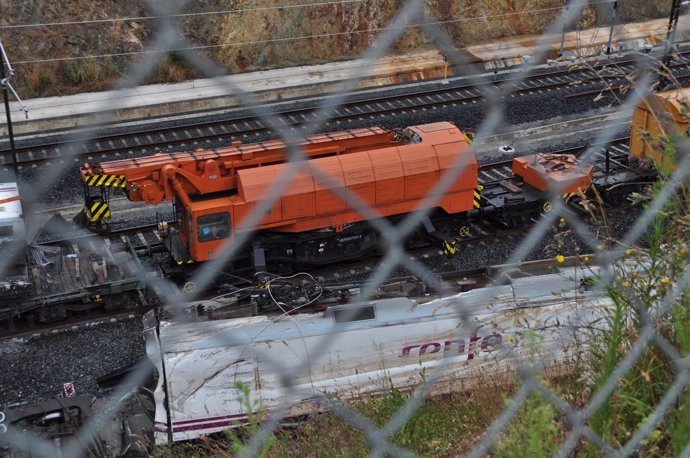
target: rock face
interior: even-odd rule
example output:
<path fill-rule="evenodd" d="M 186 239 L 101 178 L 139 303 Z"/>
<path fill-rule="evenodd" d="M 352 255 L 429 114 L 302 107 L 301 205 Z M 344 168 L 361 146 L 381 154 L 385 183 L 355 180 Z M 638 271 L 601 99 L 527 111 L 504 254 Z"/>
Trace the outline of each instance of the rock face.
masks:
<path fill-rule="evenodd" d="M 509 37 L 542 33 L 562 12 L 564 0 L 423 0 L 423 14 L 411 19 L 406 27 L 390 27 L 407 2 L 400 0 L 355 0 L 311 2 L 300 0 L 198 0 L 171 12 L 173 5 L 185 2 L 146 2 L 142 0 L 47 0 L 27 2 L 0 0 L 0 37 L 17 70 L 16 85 L 26 97 L 61 94 L 109 87 L 133 62 L 142 61 L 154 68 L 147 80 L 131 82 L 171 82 L 199 76 L 199 72 L 184 64 L 184 55 L 149 52 L 150 50 L 193 49 L 202 51 L 217 65 L 205 72 L 238 72 L 349 59 L 362 55 L 385 33 L 396 32 L 397 36 L 388 52 L 397 53 L 435 47 L 442 30 L 457 48 Z M 627 0 L 619 4 L 618 21 L 637 21 L 667 16 L 670 2 L 664 0 Z M 586 8 L 574 28 L 608 23 L 612 4 L 600 2 Z M 173 24 L 165 38 L 156 42 L 166 20 Z"/>

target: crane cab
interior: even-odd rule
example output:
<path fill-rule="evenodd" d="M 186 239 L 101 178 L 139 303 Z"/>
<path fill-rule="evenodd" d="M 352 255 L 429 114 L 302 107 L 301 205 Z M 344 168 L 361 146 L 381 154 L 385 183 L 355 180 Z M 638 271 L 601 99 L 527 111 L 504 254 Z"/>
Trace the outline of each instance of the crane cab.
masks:
<path fill-rule="evenodd" d="M 213 199 L 205 199 L 197 201 L 192 200 L 189 206 L 185 206 L 179 199 L 175 199 L 175 205 L 177 229 L 170 232 L 165 241 L 166 246 L 177 263 L 184 264 L 199 261 L 205 261 L 216 257 L 228 246 L 233 236 L 232 197 L 222 197 Z"/>

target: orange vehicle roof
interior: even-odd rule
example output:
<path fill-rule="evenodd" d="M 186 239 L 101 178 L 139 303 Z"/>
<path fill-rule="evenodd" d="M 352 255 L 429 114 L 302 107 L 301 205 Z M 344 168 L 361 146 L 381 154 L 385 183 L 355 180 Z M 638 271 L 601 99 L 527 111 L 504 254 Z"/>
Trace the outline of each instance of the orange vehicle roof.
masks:
<path fill-rule="evenodd" d="M 340 166 L 342 170 L 345 185 L 350 186 L 365 183 L 373 183 L 376 179 L 373 170 L 372 163 L 370 158 L 371 154 L 353 154 L 340 156 L 338 157 Z M 378 153 L 385 153 L 389 150 L 382 150 Z"/>
<path fill-rule="evenodd" d="M 255 202 L 263 199 L 268 191 L 276 182 L 287 177 L 289 173 L 294 174 L 289 186 L 282 191 L 282 195 L 293 195 L 308 192 L 313 192 L 315 188 L 312 175 L 306 162 L 299 165 L 299 170 L 296 172 L 288 170 L 290 164 L 277 164 L 270 166 L 246 169 L 238 171 L 239 181 L 239 195 L 246 202 Z"/>
<path fill-rule="evenodd" d="M 316 191 L 333 188 L 342 187 L 345 185 L 345 181 L 341 164 L 339 158 L 335 156 L 331 157 L 328 157 L 316 159 L 308 161 L 309 168 L 314 179 L 314 186 Z M 367 153 L 355 153 L 347 155 L 348 158 Z M 328 178 L 327 182 L 319 179 L 320 174 L 321 175 Z M 332 183 L 332 186 L 327 185 Z"/>
<path fill-rule="evenodd" d="M 374 175 L 376 180 L 382 180 L 400 177 L 404 175 L 402 164 L 397 149 L 393 148 L 392 149 L 376 152 L 378 153 L 369 155 Z"/>
<path fill-rule="evenodd" d="M 429 181 L 437 181 L 437 174 L 453 167 L 459 162 L 461 166 L 476 168 L 476 158 L 470 145 L 455 138 L 452 143 L 438 145 L 414 144 L 319 158 L 306 161 L 300 166 L 301 170 L 284 190 L 282 195 L 296 195 L 302 193 L 360 185 L 390 179 L 409 177 L 424 177 Z M 238 170 L 238 195 L 246 202 L 256 202 L 265 197 L 268 190 L 276 181 L 286 178 L 287 164 L 277 164 L 268 166 Z M 476 187 L 476 172 L 472 182 L 463 184 L 472 187 Z M 369 201 L 374 202 L 376 196 L 370 196 Z M 320 181 L 319 176 L 325 177 Z"/>

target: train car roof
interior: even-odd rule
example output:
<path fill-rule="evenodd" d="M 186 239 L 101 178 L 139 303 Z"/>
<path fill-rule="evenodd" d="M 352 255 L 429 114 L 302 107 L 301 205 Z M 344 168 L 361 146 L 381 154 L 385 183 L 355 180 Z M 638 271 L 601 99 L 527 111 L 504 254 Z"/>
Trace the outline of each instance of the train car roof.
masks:
<path fill-rule="evenodd" d="M 313 314 L 300 314 L 276 319 L 263 316 L 258 317 L 186 323 L 161 322 L 160 331 L 161 347 L 165 353 L 171 353 L 244 344 L 313 336 L 349 330 L 360 329 L 437 319 L 459 319 L 460 315 L 472 316 L 525 307 L 539 307 L 572 301 L 579 297 L 594 297 L 592 292 L 582 292 L 578 288 L 586 271 L 579 269 L 564 269 L 558 273 L 529 277 L 508 279 L 508 284 L 477 289 L 420 304 L 406 297 L 376 300 L 365 303 L 331 307 L 325 313 Z"/>
<path fill-rule="evenodd" d="M 18 199 L 10 202 L 0 203 L 0 221 L 4 220 L 17 219 L 22 217 L 22 210 L 21 203 Z M 19 196 L 18 188 L 16 182 L 10 182 L 6 183 L 0 183 L 0 201 Z"/>

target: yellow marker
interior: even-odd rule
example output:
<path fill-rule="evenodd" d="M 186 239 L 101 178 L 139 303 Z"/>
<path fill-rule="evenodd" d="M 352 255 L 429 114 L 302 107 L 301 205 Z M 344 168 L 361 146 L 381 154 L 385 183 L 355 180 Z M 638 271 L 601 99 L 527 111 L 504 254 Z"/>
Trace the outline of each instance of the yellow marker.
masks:
<path fill-rule="evenodd" d="M 456 241 L 448 242 L 450 241 L 444 241 L 444 253 L 447 255 L 454 255 L 456 251 L 456 247 L 457 243 Z"/>

